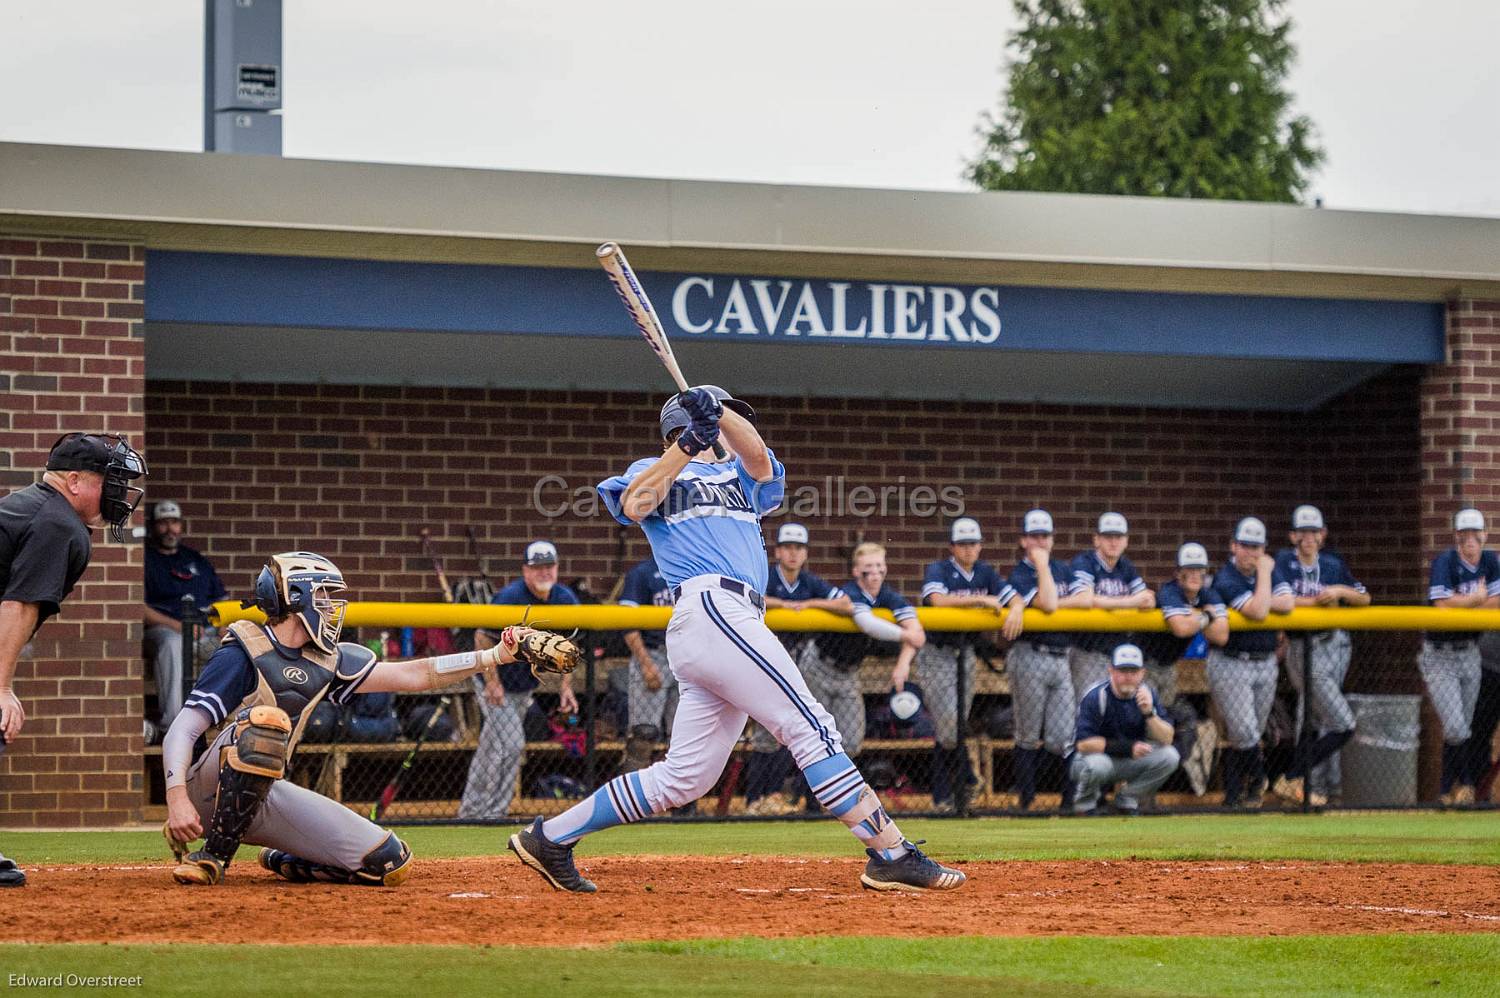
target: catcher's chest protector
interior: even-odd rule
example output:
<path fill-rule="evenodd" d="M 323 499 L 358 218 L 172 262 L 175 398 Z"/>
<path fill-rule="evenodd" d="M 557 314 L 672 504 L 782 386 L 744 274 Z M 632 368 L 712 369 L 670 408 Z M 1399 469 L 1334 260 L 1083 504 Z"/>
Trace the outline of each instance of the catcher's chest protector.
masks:
<path fill-rule="evenodd" d="M 327 654 L 310 644 L 301 649 L 301 659 L 289 660 L 277 650 L 262 628 L 250 621 L 237 621 L 229 626 L 228 640 L 235 640 L 245 649 L 257 673 L 257 689 L 227 715 L 232 717 L 246 707 L 260 705 L 278 707 L 286 712 L 293 725 L 288 754 L 288 759 L 299 741 L 312 709 L 326 694 L 330 685 L 340 674 L 355 675 L 374 656 L 369 650 L 357 645 L 339 644 L 339 654 Z"/>

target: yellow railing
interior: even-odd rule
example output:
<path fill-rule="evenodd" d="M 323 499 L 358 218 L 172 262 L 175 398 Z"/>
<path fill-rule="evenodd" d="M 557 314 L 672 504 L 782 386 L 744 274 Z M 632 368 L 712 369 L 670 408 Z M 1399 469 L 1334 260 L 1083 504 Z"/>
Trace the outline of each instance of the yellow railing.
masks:
<path fill-rule="evenodd" d="M 556 630 L 658 630 L 666 627 L 672 608 L 604 605 L 536 606 L 387 602 L 350 602 L 343 622 L 350 627 L 501 627 L 520 622 L 526 615 L 528 623 Z M 1287 614 L 1271 614 L 1265 621 L 1252 621 L 1231 610 L 1231 630 L 1389 630 L 1474 631 L 1500 629 L 1500 610 L 1459 609 L 1413 606 L 1374 606 L 1359 608 L 1304 607 Z M 1035 610 L 1025 610 L 1026 631 L 1165 632 L 1163 615 L 1157 610 L 1101 610 L 1067 609 L 1048 614 Z M 964 608 L 920 608 L 917 615 L 927 630 L 980 632 L 999 629 L 1004 613 Z M 857 632 L 851 619 L 824 611 L 769 610 L 765 622 L 774 631 Z M 264 620 L 260 611 L 241 609 L 239 601 L 223 601 L 213 605 L 211 614 L 220 625 L 240 619 Z M 876 615 L 892 620 L 888 611 L 879 610 Z"/>

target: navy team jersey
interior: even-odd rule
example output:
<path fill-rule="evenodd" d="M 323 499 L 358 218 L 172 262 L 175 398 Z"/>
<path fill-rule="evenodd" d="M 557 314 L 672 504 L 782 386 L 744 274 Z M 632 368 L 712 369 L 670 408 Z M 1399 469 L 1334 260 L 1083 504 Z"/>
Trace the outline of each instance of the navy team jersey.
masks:
<path fill-rule="evenodd" d="M 1110 597 L 1130 596 L 1145 591 L 1146 585 L 1131 561 L 1122 555 L 1112 568 L 1105 565 L 1096 551 L 1091 550 L 1075 555 L 1069 566 L 1071 574 L 1069 594 L 1091 587 L 1095 595 Z M 1132 641 L 1131 635 L 1113 632 L 1081 632 L 1072 635 L 1072 644 L 1082 650 L 1097 652 L 1110 652 L 1116 645 Z"/>
<path fill-rule="evenodd" d="M 229 641 L 220 646 L 209 659 L 184 703 L 184 707 L 193 707 L 205 713 L 213 725 L 221 723 L 231 711 L 256 690 L 260 678 L 246 650 L 236 641 Z M 329 684 L 326 700 L 340 706 L 346 703 L 372 671 L 373 665 L 352 679 L 346 680 L 336 677 Z M 262 629 L 277 654 L 286 660 L 289 665 L 302 660 L 301 652 L 281 645 L 267 627 Z"/>
<path fill-rule="evenodd" d="M 495 593 L 490 602 L 499 605 L 576 605 L 580 602 L 576 594 L 568 587 L 560 583 L 554 584 L 545 602 L 539 602 L 526 585 L 523 579 L 516 579 Z M 525 693 L 535 689 L 539 685 L 539 681 L 523 661 L 499 666 L 498 670 L 501 683 L 506 691 Z M 546 627 L 545 616 L 537 613 L 534 617 L 537 626 Z M 499 637 L 493 632 L 488 632 L 493 640 Z"/>
<path fill-rule="evenodd" d="M 976 562 L 972 570 L 966 573 L 952 557 L 929 564 L 925 570 L 921 597 L 924 605 L 931 605 L 930 597 L 935 594 L 957 596 L 988 595 L 997 596 L 1002 607 L 1016 594 L 991 564 L 982 560 Z M 957 632 L 932 631 L 928 636 L 929 643 L 941 647 L 959 647 L 967 635 Z"/>
<path fill-rule="evenodd" d="M 1366 591 L 1365 587 L 1353 577 L 1343 559 L 1336 555 L 1320 551 L 1313 566 L 1304 565 L 1300 560 L 1295 549 L 1287 548 L 1278 551 L 1275 557 L 1278 569 L 1290 581 L 1294 594 L 1299 597 L 1312 597 L 1317 595 L 1325 588 L 1332 585 L 1347 586 L 1361 593 Z"/>
<path fill-rule="evenodd" d="M 724 463 L 691 460 L 672 484 L 664 501 L 640 523 L 663 575 L 673 587 L 699 575 L 720 575 L 741 581 L 760 593 L 766 588 L 767 564 L 760 518 L 778 508 L 783 499 L 785 468 L 767 447 L 772 476 L 766 482 L 756 482 L 738 456 Z M 622 498 L 634 479 L 659 460 L 659 456 L 635 461 L 624 474 L 601 481 L 596 488 L 612 515 L 628 526 L 631 522 L 622 509 Z"/>
<path fill-rule="evenodd" d="M 823 658 L 844 669 L 855 669 L 866 656 L 882 646 L 889 647 L 888 643 L 878 642 L 861 632 L 853 634 L 841 633 L 827 635 L 819 639 L 819 649 Z M 852 580 L 843 585 L 841 592 L 848 595 L 853 603 L 856 616 L 877 608 L 890 610 L 898 624 L 917 617 L 916 611 L 907 600 L 888 585 L 884 585 L 873 598 L 865 592 L 856 581 Z"/>
<path fill-rule="evenodd" d="M 1142 713 L 1133 696 L 1126 699 L 1117 698 L 1108 680 L 1096 684 L 1087 690 L 1079 703 L 1074 742 L 1093 737 L 1102 737 L 1106 739 L 1124 738 L 1133 741 L 1149 741 L 1146 725 L 1147 719 Z M 1155 691 L 1151 690 L 1152 705 L 1161 714 L 1161 707 Z"/>
<path fill-rule="evenodd" d="M 180 544 L 174 553 L 168 554 L 160 552 L 148 545 L 145 551 L 144 575 L 146 603 L 156 610 L 174 619 L 182 619 L 182 596 L 192 596 L 198 609 L 204 609 L 213 602 L 224 598 L 226 592 L 213 567 L 198 551 Z"/>
<path fill-rule="evenodd" d="M 1008 583 L 1014 595 L 1020 595 L 1025 605 L 1029 607 L 1037 592 L 1038 578 L 1036 570 L 1029 560 L 1022 558 L 1009 576 Z M 1032 633 L 1024 632 L 1019 639 L 1039 647 L 1066 649 L 1072 642 L 1071 636 L 1063 632 L 1048 631 Z M 1059 598 L 1069 593 L 1071 581 L 1071 570 L 1055 561 L 1049 561 L 1049 570 L 1058 590 Z"/>
<path fill-rule="evenodd" d="M 1256 581 L 1255 573 L 1247 576 L 1239 571 L 1231 558 L 1215 576 L 1211 587 L 1231 608 L 1240 609 L 1253 597 Z M 1277 630 L 1232 631 L 1224 649 L 1225 653 L 1263 655 L 1274 654 L 1277 643 Z M 1275 597 L 1294 593 L 1292 584 L 1279 567 L 1273 567 L 1271 578 L 1271 595 Z"/>
<path fill-rule="evenodd" d="M 779 565 L 773 563 L 768 566 L 768 581 L 765 591 L 765 596 L 791 602 L 798 602 L 817 599 L 837 599 L 843 595 L 843 591 L 803 568 L 789 584 L 783 576 Z M 811 636 L 808 632 L 784 631 L 775 633 L 779 641 L 790 651 L 797 648 Z M 832 634 L 820 634 L 819 639 L 820 648 L 834 644 Z"/>
<path fill-rule="evenodd" d="M 631 569 L 625 577 L 619 600 L 621 606 L 672 606 L 671 589 L 660 572 L 653 557 L 647 557 Z M 664 642 L 664 630 L 642 630 L 641 634 L 644 645 L 652 649 L 661 647 Z"/>
<path fill-rule="evenodd" d="M 1206 610 L 1215 618 L 1227 617 L 1227 608 L 1224 601 L 1211 586 L 1204 585 L 1192 599 L 1188 598 L 1176 580 L 1165 582 L 1158 590 L 1158 607 L 1165 618 L 1169 619 Z M 1159 666 L 1169 666 L 1181 659 L 1194 638 L 1179 638 L 1168 632 L 1138 634 L 1136 642 L 1148 664 Z"/>
<path fill-rule="evenodd" d="M 1500 595 L 1500 558 L 1492 550 L 1482 550 L 1479 565 L 1472 565 L 1464 561 L 1457 549 L 1450 549 L 1436 556 L 1432 564 L 1428 599 L 1432 602 L 1454 596 L 1483 591 L 1489 596 Z M 1428 640 L 1444 642 L 1475 641 L 1479 638 L 1478 632 L 1430 632 L 1427 636 Z"/>

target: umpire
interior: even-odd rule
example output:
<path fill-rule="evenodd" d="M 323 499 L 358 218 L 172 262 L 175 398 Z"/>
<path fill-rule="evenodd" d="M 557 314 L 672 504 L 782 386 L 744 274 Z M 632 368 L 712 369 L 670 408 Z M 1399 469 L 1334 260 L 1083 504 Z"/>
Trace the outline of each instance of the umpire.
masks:
<path fill-rule="evenodd" d="M 14 691 L 13 681 L 20 652 L 43 623 L 57 612 L 90 562 L 91 551 L 90 528 L 108 524 L 115 541 L 123 540 L 123 531 L 144 491 L 127 483 L 146 474 L 145 463 L 122 437 L 102 434 L 68 433 L 59 438 L 51 449 L 42 481 L 0 498 L 0 648 L 0 750 L 21 733 L 26 713 Z M 13 861 L 0 857 L 0 887 L 24 886 L 26 878 Z"/>

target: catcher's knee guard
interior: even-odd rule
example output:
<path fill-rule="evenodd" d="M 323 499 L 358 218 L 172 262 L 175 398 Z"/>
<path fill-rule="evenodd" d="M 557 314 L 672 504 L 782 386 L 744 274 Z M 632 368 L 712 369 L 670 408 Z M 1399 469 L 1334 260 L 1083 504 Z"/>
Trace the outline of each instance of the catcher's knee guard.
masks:
<path fill-rule="evenodd" d="M 275 780 L 284 777 L 292 726 L 286 711 L 270 706 L 255 706 L 240 712 L 235 721 L 235 741 L 223 751 L 220 761 L 219 785 L 203 851 L 227 867 Z"/>

